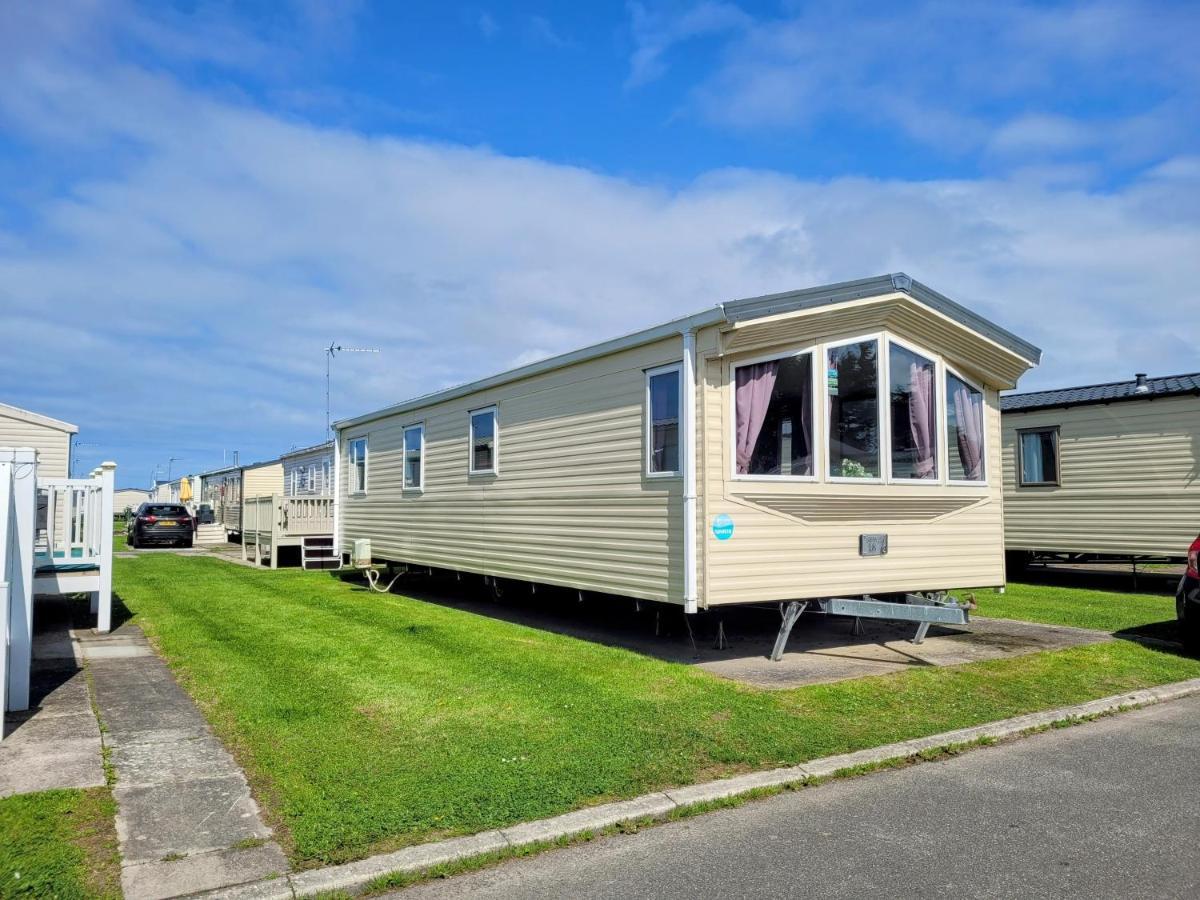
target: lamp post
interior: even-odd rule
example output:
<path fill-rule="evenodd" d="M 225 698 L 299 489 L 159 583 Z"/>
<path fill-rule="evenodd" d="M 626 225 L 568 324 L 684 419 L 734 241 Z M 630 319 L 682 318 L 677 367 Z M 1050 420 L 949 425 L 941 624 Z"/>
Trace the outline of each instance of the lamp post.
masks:
<path fill-rule="evenodd" d="M 326 361 L 326 412 L 324 437 L 328 438 L 331 428 L 331 363 L 337 352 L 366 353 L 379 353 L 380 349 L 372 348 L 363 348 L 345 347 L 333 342 L 325 349 Z"/>
<path fill-rule="evenodd" d="M 172 469 L 174 461 L 180 461 L 185 458 L 175 457 L 170 457 L 168 461 L 167 474 L 167 480 L 169 483 L 172 479 Z"/>

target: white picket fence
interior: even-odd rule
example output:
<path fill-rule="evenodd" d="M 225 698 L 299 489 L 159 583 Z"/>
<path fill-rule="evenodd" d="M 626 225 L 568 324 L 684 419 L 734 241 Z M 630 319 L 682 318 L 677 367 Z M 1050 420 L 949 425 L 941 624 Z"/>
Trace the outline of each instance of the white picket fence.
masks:
<path fill-rule="evenodd" d="M 0 736 L 3 732 L 3 712 L 28 709 L 32 653 L 34 595 L 89 593 L 98 632 L 108 632 L 111 628 L 114 463 L 106 462 L 85 479 L 38 478 L 36 452 L 26 448 L 0 448 L 0 639 Z"/>

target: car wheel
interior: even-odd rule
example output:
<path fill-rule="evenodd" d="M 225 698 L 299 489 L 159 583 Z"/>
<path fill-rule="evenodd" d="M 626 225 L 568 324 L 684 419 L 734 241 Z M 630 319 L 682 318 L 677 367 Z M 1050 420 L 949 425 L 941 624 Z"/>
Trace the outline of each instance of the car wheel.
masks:
<path fill-rule="evenodd" d="M 134 534 L 130 534 L 127 538 L 127 546 L 132 549 L 138 549 L 138 544 L 136 536 Z"/>
<path fill-rule="evenodd" d="M 188 549 L 193 548 L 194 538 L 189 538 L 181 542 L 181 547 Z"/>

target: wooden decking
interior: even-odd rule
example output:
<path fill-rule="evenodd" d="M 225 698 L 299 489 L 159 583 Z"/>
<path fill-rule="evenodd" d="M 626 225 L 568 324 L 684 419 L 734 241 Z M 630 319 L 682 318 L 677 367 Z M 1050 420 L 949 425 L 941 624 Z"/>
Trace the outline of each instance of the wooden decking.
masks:
<path fill-rule="evenodd" d="M 333 552 L 333 497 L 324 495 L 304 496 L 287 496 L 275 494 L 244 499 L 242 504 L 240 518 L 243 558 L 249 559 L 253 551 L 254 562 L 261 565 L 267 557 L 271 568 L 278 568 L 279 547 L 301 547 L 301 563 L 304 568 L 327 568 L 336 561 Z"/>

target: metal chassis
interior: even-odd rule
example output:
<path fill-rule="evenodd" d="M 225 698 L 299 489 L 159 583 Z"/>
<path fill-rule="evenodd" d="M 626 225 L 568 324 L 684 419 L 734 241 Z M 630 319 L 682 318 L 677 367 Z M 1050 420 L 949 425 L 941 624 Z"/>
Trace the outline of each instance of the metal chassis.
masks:
<path fill-rule="evenodd" d="M 922 644 L 931 624 L 969 625 L 969 609 L 962 605 L 946 605 L 915 594 L 905 594 L 905 602 L 881 601 L 869 596 L 858 599 L 844 598 L 826 598 L 811 600 L 791 601 L 781 605 L 782 622 L 770 657 L 772 661 L 781 661 L 791 631 L 799 617 L 814 604 L 822 614 L 854 617 L 855 621 L 855 633 L 859 633 L 861 618 L 870 618 L 917 623 L 917 630 L 910 642 Z"/>

